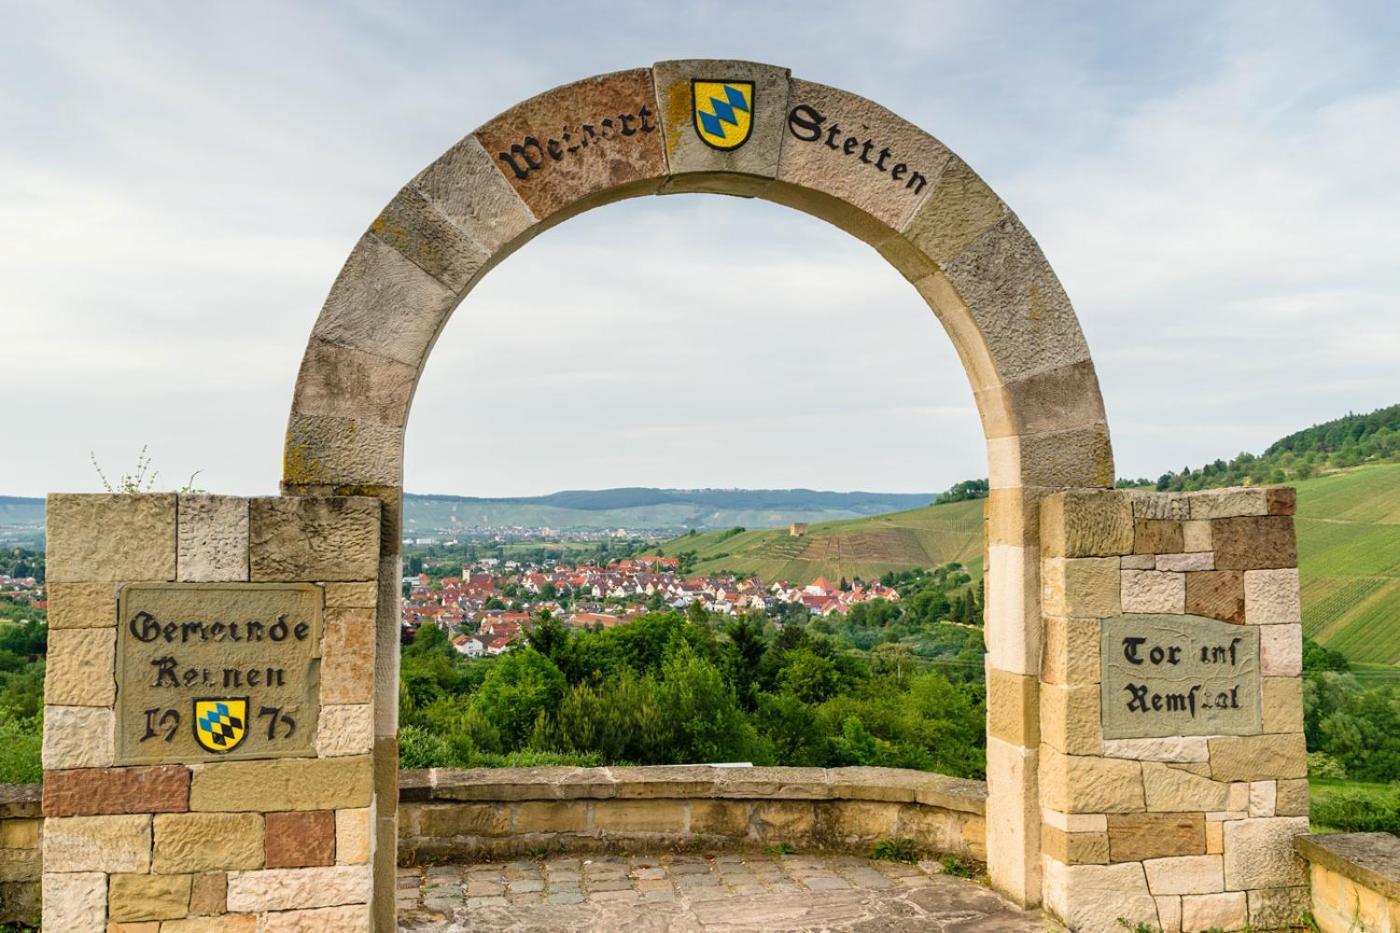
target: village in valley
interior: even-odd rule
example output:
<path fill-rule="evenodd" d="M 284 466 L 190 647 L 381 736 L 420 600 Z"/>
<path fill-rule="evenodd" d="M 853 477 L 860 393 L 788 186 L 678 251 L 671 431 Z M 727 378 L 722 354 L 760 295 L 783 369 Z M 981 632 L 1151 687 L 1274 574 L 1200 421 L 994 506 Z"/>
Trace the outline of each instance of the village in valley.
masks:
<path fill-rule="evenodd" d="M 510 650 L 533 619 L 545 613 L 572 628 L 594 630 L 622 626 L 647 613 L 670 610 L 734 615 L 755 612 L 782 618 L 793 612 L 818 617 L 847 612 L 853 605 L 875 599 L 897 602 L 901 595 L 891 586 L 860 581 L 833 583 L 822 576 L 806 586 L 731 575 L 682 576 L 677 557 L 639 556 L 602 564 L 538 564 L 487 558 L 462 567 L 461 575 L 435 578 L 426 573 L 407 579 L 402 614 L 403 639 L 411 641 L 421 625 L 436 625 L 448 635 L 456 651 L 467 657 L 495 656 Z"/>

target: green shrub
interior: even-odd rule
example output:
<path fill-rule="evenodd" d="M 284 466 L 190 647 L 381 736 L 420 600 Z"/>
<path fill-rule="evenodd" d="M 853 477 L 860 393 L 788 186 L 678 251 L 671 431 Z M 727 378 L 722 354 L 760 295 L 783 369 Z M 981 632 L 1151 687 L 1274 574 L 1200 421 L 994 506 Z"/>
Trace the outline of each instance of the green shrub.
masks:
<path fill-rule="evenodd" d="M 1400 788 L 1376 790 L 1342 788 L 1319 788 L 1320 792 L 1315 794 L 1310 809 L 1311 818 L 1314 824 L 1350 832 L 1387 832 L 1400 835 Z"/>

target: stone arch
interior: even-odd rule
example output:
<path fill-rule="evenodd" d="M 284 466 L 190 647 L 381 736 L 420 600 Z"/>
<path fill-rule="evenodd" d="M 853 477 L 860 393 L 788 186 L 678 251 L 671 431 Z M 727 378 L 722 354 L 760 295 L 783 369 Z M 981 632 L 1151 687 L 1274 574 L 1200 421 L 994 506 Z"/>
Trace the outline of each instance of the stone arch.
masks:
<path fill-rule="evenodd" d="M 1106 419 L 1092 359 L 1069 300 L 1038 246 L 1016 216 L 968 166 L 935 138 L 873 102 L 841 90 L 791 77 L 787 69 L 749 62 L 692 60 L 606 74 L 556 88 L 511 108 L 464 138 L 405 185 L 362 235 L 340 273 L 312 331 L 298 378 L 286 437 L 283 489 L 288 495 L 375 495 L 384 502 L 376 676 L 376 887 L 392 880 L 397 749 L 397 654 L 404 429 L 415 387 L 438 334 L 463 297 L 496 263 L 546 228 L 593 207 L 638 195 L 706 192 L 764 198 L 822 218 L 873 246 L 916 288 L 942 322 L 967 371 L 986 437 L 992 491 L 987 512 L 988 844 L 991 877 L 998 888 L 1025 906 L 1041 902 L 1038 688 L 1042 649 L 1039 500 L 1055 490 L 1111 488 L 1114 474 Z M 692 80 L 752 83 L 748 137 L 730 150 L 707 143 L 693 125 Z"/>

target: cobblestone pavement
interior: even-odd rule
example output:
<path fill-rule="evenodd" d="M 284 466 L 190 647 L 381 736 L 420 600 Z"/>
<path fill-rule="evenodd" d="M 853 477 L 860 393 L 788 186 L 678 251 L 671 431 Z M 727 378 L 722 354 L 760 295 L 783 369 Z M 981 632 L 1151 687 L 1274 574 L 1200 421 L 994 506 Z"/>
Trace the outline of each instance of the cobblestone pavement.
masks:
<path fill-rule="evenodd" d="M 910 865 L 845 856 L 772 856 L 755 854 L 633 856 L 587 855 L 544 860 L 399 869 L 398 885 L 399 930 L 405 933 L 457 933 L 461 931 L 609 931 L 866 931 L 872 933 L 987 931 L 994 933 L 1040 933 L 1050 928 L 1041 914 L 1021 911 L 974 881 L 940 874 L 937 864 Z"/>

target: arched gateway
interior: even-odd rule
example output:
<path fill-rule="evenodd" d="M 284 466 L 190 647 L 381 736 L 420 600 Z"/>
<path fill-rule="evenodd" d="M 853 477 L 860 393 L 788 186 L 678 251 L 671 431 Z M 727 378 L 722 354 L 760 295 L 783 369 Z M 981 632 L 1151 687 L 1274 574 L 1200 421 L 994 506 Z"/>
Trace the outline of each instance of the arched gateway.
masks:
<path fill-rule="evenodd" d="M 1023 905 L 1046 904 L 1078 929 L 1109 929 L 1118 916 L 1179 928 L 1184 910 L 1215 920 L 1298 895 L 1286 837 L 1298 827 L 1302 751 L 1291 501 L 1283 490 L 1176 496 L 1116 493 L 1109 435 L 1093 363 L 1068 297 L 1029 232 L 982 180 L 938 140 L 870 101 L 755 62 L 677 61 L 589 78 L 524 101 L 464 138 L 402 188 L 356 244 L 318 317 L 300 369 L 287 435 L 281 498 L 53 496 L 50 501 L 50 565 L 54 626 L 46 714 L 47 840 L 45 917 L 116 917 L 119 884 L 135 896 L 173 873 L 190 880 L 184 902 L 191 915 L 206 874 L 220 874 L 217 910 L 271 917 L 314 910 L 324 923 L 392 929 L 397 800 L 397 703 L 403 436 L 413 393 L 434 342 L 457 304 L 496 263 L 548 227 L 591 208 L 638 195 L 708 192 L 769 199 L 827 220 L 876 248 L 923 296 L 948 331 L 968 374 L 987 440 L 991 494 L 987 509 L 988 791 L 985 843 L 993 885 Z M 133 672 L 198 649 L 210 631 L 161 627 L 161 617 L 209 615 L 219 609 L 288 620 L 275 664 L 291 664 L 292 683 L 273 685 L 261 627 L 227 651 L 249 663 L 214 688 L 195 662 L 169 663 L 169 685 L 201 692 L 185 725 L 157 681 L 142 688 Z M 146 849 L 103 861 L 80 848 L 120 829 L 138 834 Z M 1140 678 L 1117 651 L 1155 665 L 1158 647 L 1187 666 Z M 117 687 L 78 682 L 78 669 L 111 658 Z M 99 775 L 118 803 L 85 803 Z M 1231 644 L 1228 673 L 1197 670 Z M 123 530 L 123 544 L 94 540 L 94 525 Z M 295 842 L 327 835 L 329 848 L 308 856 Z M 211 833 L 236 841 L 213 853 L 198 841 Z M 106 732 L 112 740 L 94 752 L 89 737 Z"/>

